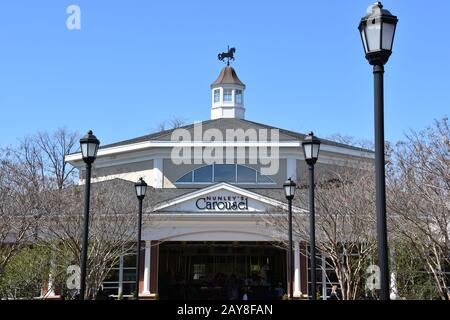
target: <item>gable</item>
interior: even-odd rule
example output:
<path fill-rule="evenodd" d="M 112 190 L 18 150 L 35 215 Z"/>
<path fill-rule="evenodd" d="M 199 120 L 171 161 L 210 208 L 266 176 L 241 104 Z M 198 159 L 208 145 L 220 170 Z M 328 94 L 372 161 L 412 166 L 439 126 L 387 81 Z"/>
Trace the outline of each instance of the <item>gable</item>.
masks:
<path fill-rule="evenodd" d="M 225 183 L 221 183 L 189 193 L 159 204 L 153 208 L 153 212 L 164 213 L 170 212 L 175 213 L 231 213 L 260 213 L 273 212 L 287 210 L 287 204 L 260 194 L 253 192 Z M 294 207 L 293 212 L 305 212 L 305 210 Z"/>

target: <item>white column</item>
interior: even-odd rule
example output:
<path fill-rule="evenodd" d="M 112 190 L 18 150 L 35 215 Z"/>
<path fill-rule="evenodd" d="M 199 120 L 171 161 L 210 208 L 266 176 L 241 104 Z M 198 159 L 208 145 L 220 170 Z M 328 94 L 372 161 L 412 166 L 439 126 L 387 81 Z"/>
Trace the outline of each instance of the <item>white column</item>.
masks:
<path fill-rule="evenodd" d="M 300 245 L 298 241 L 296 241 L 294 245 L 294 291 L 293 293 L 294 297 L 300 297 L 302 293 L 301 294 L 300 279 Z"/>
<path fill-rule="evenodd" d="M 298 180 L 297 179 L 297 167 L 296 169 L 297 160 L 294 158 L 290 157 L 288 158 L 287 159 L 287 174 L 286 179 L 292 178 L 291 179 L 294 181 Z"/>
<path fill-rule="evenodd" d="M 118 294 L 120 297 L 123 293 L 123 256 L 120 256 L 119 265 L 119 287 Z"/>
<path fill-rule="evenodd" d="M 53 272 L 55 271 L 50 271 L 48 282 L 48 289 L 46 295 L 46 297 L 55 297 L 56 295 L 54 289 Z"/>
<path fill-rule="evenodd" d="M 56 295 L 54 289 L 54 275 L 56 272 L 56 268 L 54 255 L 52 253 L 52 257 L 50 261 L 50 271 L 48 280 L 47 293 L 46 291 L 45 297 L 55 297 Z"/>
<path fill-rule="evenodd" d="M 327 285 L 326 266 L 326 257 L 324 253 L 323 252 L 321 256 L 322 258 L 322 296 L 323 300 L 327 300 L 327 290 L 326 285 Z"/>
<path fill-rule="evenodd" d="M 145 244 L 144 273 L 144 287 L 143 294 L 150 294 L 150 276 L 151 256 L 151 241 L 146 241 Z"/>
<path fill-rule="evenodd" d="M 396 273 L 392 272 L 391 275 L 391 281 L 390 286 L 391 290 L 390 297 L 391 300 L 397 300 L 398 296 L 397 286 L 396 277 Z"/>
<path fill-rule="evenodd" d="M 161 158 L 155 158 L 153 161 L 154 165 L 153 172 L 153 187 L 156 188 L 163 188 L 163 159 Z"/>

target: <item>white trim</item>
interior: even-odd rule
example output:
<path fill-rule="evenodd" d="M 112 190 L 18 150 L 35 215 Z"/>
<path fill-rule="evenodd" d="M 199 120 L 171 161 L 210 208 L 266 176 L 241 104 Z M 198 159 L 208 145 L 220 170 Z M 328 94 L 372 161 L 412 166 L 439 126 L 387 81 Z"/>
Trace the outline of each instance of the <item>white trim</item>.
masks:
<path fill-rule="evenodd" d="M 230 184 L 237 185 L 244 185 L 257 186 L 259 185 L 274 186 L 278 184 L 275 182 L 261 182 L 257 183 L 253 182 L 252 183 L 248 182 L 241 182 L 237 183 L 232 183 Z M 175 185 L 180 185 L 184 186 L 189 185 L 209 185 L 218 183 L 216 182 L 174 182 Z"/>
<path fill-rule="evenodd" d="M 238 241 L 276 241 L 276 239 L 272 237 L 268 234 L 261 232 L 242 231 L 220 230 L 211 230 L 207 231 L 197 231 L 186 233 L 176 234 L 170 235 L 166 237 L 160 239 L 161 242 L 174 241 L 234 241 L 237 239 L 241 239 Z"/>
<path fill-rule="evenodd" d="M 142 294 L 146 295 L 150 294 L 150 289 L 151 269 L 151 241 L 146 241 L 145 244 L 144 268 L 144 286 Z"/>
<path fill-rule="evenodd" d="M 161 217 L 167 219 L 179 221 L 223 221 L 227 220 L 234 221 L 254 221 L 257 219 L 263 219 L 266 213 L 262 212 L 256 213 L 217 213 L 209 211 L 204 213 L 193 212 L 189 213 L 183 212 L 185 213 L 174 212 L 154 213 L 157 217 Z M 271 213 L 271 217 L 275 217 L 279 216 L 280 218 L 285 217 L 286 213 Z M 292 212 L 298 214 L 303 214 L 307 215 L 307 211 L 303 212 L 295 212 L 295 210 Z"/>
<path fill-rule="evenodd" d="M 294 247 L 294 289 L 293 293 L 294 297 L 299 297 L 302 295 L 300 283 L 300 246 L 298 241 L 296 241 Z"/>
<path fill-rule="evenodd" d="M 274 142 L 266 141 L 246 142 L 232 141 L 234 142 L 198 141 L 155 141 L 147 141 L 112 147 L 101 149 L 98 152 L 97 157 L 109 156 L 120 153 L 135 151 L 151 148 L 184 147 L 276 147 L 280 148 L 284 147 L 291 148 L 301 148 L 301 141 L 284 141 Z M 374 153 L 337 146 L 322 144 L 320 150 L 330 152 L 353 156 L 362 157 L 373 159 L 374 157 Z M 71 154 L 65 156 L 65 161 L 69 162 L 80 161 L 82 160 L 81 152 L 77 153 Z"/>
<path fill-rule="evenodd" d="M 124 256 L 122 255 L 121 254 L 119 261 L 119 278 L 118 287 L 118 296 L 122 295 L 123 293 L 123 260 Z"/>
<path fill-rule="evenodd" d="M 152 186 L 155 188 L 163 188 L 164 177 L 163 172 L 164 172 L 163 167 L 163 159 L 161 158 L 155 158 L 153 161 L 153 177 Z"/>
<path fill-rule="evenodd" d="M 48 280 L 47 292 L 45 296 L 45 297 L 49 298 L 53 298 L 57 296 L 56 295 L 54 289 L 54 275 L 56 271 L 56 268 L 54 255 L 52 255 L 52 257 L 50 261 L 50 270 Z"/>
<path fill-rule="evenodd" d="M 174 199 L 163 202 L 155 206 L 152 211 L 158 211 L 183 202 L 194 199 L 197 197 L 213 192 L 220 190 L 225 190 L 236 193 L 266 204 L 273 206 L 278 207 L 284 210 L 288 210 L 287 204 L 279 201 L 235 186 L 227 183 L 222 182 L 202 189 L 197 190 L 187 194 L 181 196 Z M 292 206 L 293 212 L 306 212 L 307 210 Z M 282 189 L 279 190 L 282 192 Z"/>
<path fill-rule="evenodd" d="M 97 160 L 94 165 L 93 164 L 94 168 L 101 168 L 115 166 L 126 164 L 145 162 L 153 161 L 154 159 L 158 157 L 162 158 L 166 157 L 170 157 L 170 153 L 162 157 L 158 153 L 158 155 L 134 156 L 125 158 L 115 159 L 98 159 L 98 163 Z"/>
<path fill-rule="evenodd" d="M 322 283 L 322 300 L 327 300 L 327 284 L 326 265 L 326 257 L 324 253 L 322 251 L 321 255 L 321 259 Z"/>

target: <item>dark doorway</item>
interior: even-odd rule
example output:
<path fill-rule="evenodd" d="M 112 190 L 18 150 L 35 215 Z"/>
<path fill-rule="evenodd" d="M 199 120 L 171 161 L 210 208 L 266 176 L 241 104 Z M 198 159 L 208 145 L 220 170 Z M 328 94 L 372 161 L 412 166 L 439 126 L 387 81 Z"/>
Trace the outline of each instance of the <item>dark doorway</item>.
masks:
<path fill-rule="evenodd" d="M 286 290 L 285 286 L 286 280 L 286 251 L 275 247 L 273 243 L 265 242 L 167 242 L 160 245 L 159 258 L 159 276 L 158 291 L 160 299 L 209 300 L 241 300 L 246 297 L 250 300 L 259 299 L 280 299 Z"/>

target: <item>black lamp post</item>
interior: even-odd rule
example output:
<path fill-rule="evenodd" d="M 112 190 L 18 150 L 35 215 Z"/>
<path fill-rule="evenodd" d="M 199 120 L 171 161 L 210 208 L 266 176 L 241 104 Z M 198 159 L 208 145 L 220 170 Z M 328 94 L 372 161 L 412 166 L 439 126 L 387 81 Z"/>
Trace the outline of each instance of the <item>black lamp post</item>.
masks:
<path fill-rule="evenodd" d="M 384 64 L 386 64 L 392 52 L 392 47 L 397 21 L 397 17 L 392 15 L 389 11 L 385 10 L 380 2 L 376 2 L 370 9 L 370 11 L 366 16 L 362 18 L 358 28 L 360 32 L 366 58 L 373 67 L 374 81 L 375 145 L 376 189 L 377 234 L 378 261 L 380 269 L 380 298 L 383 300 L 389 300 L 389 281 L 388 252 L 386 218 L 385 181 L 384 135 L 384 93 L 383 84 Z"/>
<path fill-rule="evenodd" d="M 82 156 L 83 160 L 86 164 L 85 186 L 84 203 L 84 226 L 83 233 L 82 252 L 81 259 L 80 282 L 80 299 L 83 300 L 85 295 L 86 283 L 87 251 L 88 253 L 88 239 L 89 217 L 90 190 L 91 174 L 91 170 L 92 164 L 95 160 L 97 156 L 97 153 L 100 142 L 93 134 L 91 129 L 84 137 L 80 139 L 80 143 Z"/>
<path fill-rule="evenodd" d="M 135 189 L 139 204 L 137 228 L 137 237 L 136 260 L 136 300 L 139 300 L 139 288 L 140 260 L 141 238 L 142 211 L 142 203 L 146 193 L 147 185 L 142 176 L 135 184 Z"/>
<path fill-rule="evenodd" d="M 310 241 L 310 253 L 311 297 L 312 300 L 316 300 L 316 294 L 317 290 L 316 281 L 316 263 L 315 240 L 315 225 L 314 186 L 314 165 L 318 159 L 320 147 L 320 140 L 313 135 L 312 131 L 308 136 L 306 136 L 302 144 L 305 160 L 307 162 L 309 169 L 309 205 Z"/>
<path fill-rule="evenodd" d="M 292 242 L 292 201 L 294 197 L 295 193 L 296 183 L 289 178 L 283 185 L 285 193 L 286 198 L 288 201 L 288 270 L 287 281 L 290 299 L 293 299 L 293 286 L 292 279 L 293 281 L 292 264 L 292 249 L 293 251 Z"/>

